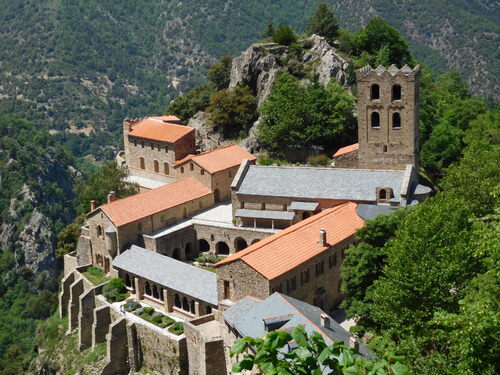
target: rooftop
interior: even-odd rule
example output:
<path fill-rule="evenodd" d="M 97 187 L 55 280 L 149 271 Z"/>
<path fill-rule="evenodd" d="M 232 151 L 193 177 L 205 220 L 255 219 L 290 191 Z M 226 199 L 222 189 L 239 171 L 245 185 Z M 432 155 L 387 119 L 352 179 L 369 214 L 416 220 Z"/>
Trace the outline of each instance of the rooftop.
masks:
<path fill-rule="evenodd" d="M 263 219 L 282 220 L 286 220 L 290 221 L 294 219 L 295 213 L 294 212 L 284 211 L 261 210 L 243 209 L 238 209 L 235 213 L 234 217 L 249 218 Z"/>
<path fill-rule="evenodd" d="M 256 157 L 237 145 L 228 145 L 230 146 L 221 147 L 214 150 L 194 155 L 189 155 L 178 161 L 176 167 L 184 164 L 189 161 L 193 161 L 201 167 L 210 173 L 214 173 L 233 167 L 239 166 L 244 159 L 247 159 L 251 161 L 256 160 Z"/>
<path fill-rule="evenodd" d="M 180 120 L 174 116 L 165 116 L 161 117 L 150 117 L 132 126 L 132 128 L 128 134 L 132 136 L 148 139 L 171 143 L 174 143 L 186 135 L 195 131 L 194 128 L 169 122 L 167 121 L 172 121 L 179 122 Z"/>
<path fill-rule="evenodd" d="M 353 235 L 357 229 L 364 225 L 364 221 L 356 214 L 356 203 L 349 202 L 339 206 L 325 210 L 262 240 L 233 255 L 229 256 L 215 265 L 217 267 L 239 260 L 244 262 L 268 279 L 271 280 L 291 270 L 334 245 Z M 327 237 L 327 246 L 321 246 L 318 242 L 320 229 L 325 229 Z"/>
<path fill-rule="evenodd" d="M 216 274 L 163 255 L 132 245 L 130 249 L 118 255 L 112 262 L 113 267 L 117 268 L 122 270 L 144 278 L 160 285 L 209 303 L 213 305 L 217 305 L 217 297 Z"/>
<path fill-rule="evenodd" d="M 195 178 L 188 177 L 164 186 L 160 187 L 138 194 L 102 205 L 88 215 L 90 215 L 100 209 L 106 214 L 116 227 L 124 225 L 176 206 L 207 195 L 212 194 L 211 190 Z"/>
<path fill-rule="evenodd" d="M 356 144 L 349 145 L 341 148 L 337 150 L 337 152 L 332 156 L 335 157 L 358 150 L 359 148 L 359 143 L 354 143 Z"/>
<path fill-rule="evenodd" d="M 321 325 L 320 315 L 325 313 L 319 308 L 285 295 L 276 292 L 264 300 L 260 301 L 247 297 L 241 300 L 234 305 L 223 312 L 224 317 L 227 322 L 238 330 L 242 336 L 261 337 L 266 334 L 264 320 L 274 317 L 278 318 L 282 317 L 283 324 L 278 330 L 287 330 L 299 325 L 303 326 L 308 334 L 314 331 L 319 332 L 328 344 L 335 342 L 342 341 L 349 346 L 350 333 L 341 327 L 334 319 L 330 317 L 330 329 Z M 363 344 L 359 343 L 359 351 L 361 355 L 368 357 L 374 356 Z"/>
<path fill-rule="evenodd" d="M 402 199 L 400 195 L 404 179 L 405 171 L 397 171 L 350 169 L 290 167 L 280 167 L 274 166 L 270 167 L 251 165 L 243 176 L 237 194 L 251 195 L 319 199 L 335 199 L 359 201 L 376 201 L 376 187 L 392 187 L 394 194 L 394 200 L 398 202 Z"/>

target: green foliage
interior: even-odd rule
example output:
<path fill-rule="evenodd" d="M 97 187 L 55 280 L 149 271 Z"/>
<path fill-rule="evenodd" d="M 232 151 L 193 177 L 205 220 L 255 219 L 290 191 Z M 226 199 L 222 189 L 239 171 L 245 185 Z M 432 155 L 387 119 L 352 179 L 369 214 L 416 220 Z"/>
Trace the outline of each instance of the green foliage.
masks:
<path fill-rule="evenodd" d="M 326 148 L 332 147 L 332 143 L 338 142 L 338 137 L 349 134 L 354 125 L 353 110 L 354 100 L 334 79 L 325 87 L 316 82 L 307 87 L 302 86 L 299 81 L 289 74 L 284 73 L 277 78 L 272 90 L 267 99 L 260 109 L 264 120 L 259 127 L 259 138 L 271 151 L 282 152 L 289 148 L 298 148 L 310 146 L 311 144 L 322 145 Z"/>
<path fill-rule="evenodd" d="M 126 297 L 127 293 L 124 282 L 121 278 L 113 278 L 103 287 L 102 292 L 103 296 L 112 302 L 116 302 L 123 301 Z"/>
<path fill-rule="evenodd" d="M 232 65 L 232 57 L 225 55 L 220 58 L 219 63 L 214 64 L 207 72 L 208 79 L 215 85 L 216 90 L 220 90 L 225 89 L 229 86 L 231 69 Z"/>
<path fill-rule="evenodd" d="M 176 322 L 167 330 L 170 330 L 168 331 L 177 335 L 180 335 L 184 333 L 184 324 L 181 322 Z"/>
<path fill-rule="evenodd" d="M 309 35 L 315 34 L 324 37 L 328 40 L 334 40 L 338 35 L 339 27 L 336 19 L 332 10 L 324 3 L 320 3 L 315 13 L 308 21 L 305 31 L 306 34 Z"/>
<path fill-rule="evenodd" d="M 74 251 L 76 248 L 77 242 L 81 232 L 81 225 L 76 223 L 72 223 L 64 228 L 57 236 L 57 245 L 55 254 L 57 258 L 62 258 L 64 255 Z"/>
<path fill-rule="evenodd" d="M 320 375 L 326 373 L 352 375 L 373 374 L 402 375 L 409 374 L 409 368 L 401 362 L 405 358 L 387 354 L 385 358 L 372 360 L 357 356 L 354 350 L 340 342 L 336 342 L 330 345 L 326 344 L 322 335 L 313 331 L 309 336 L 302 326 L 296 326 L 291 334 L 285 331 L 271 331 L 262 338 L 247 337 L 235 340 L 230 352 L 231 357 L 238 354 L 243 354 L 243 359 L 233 365 L 232 371 L 239 373 L 245 370 L 252 370 L 254 366 L 267 375 L 282 375 L 303 374 Z M 287 352 L 282 349 L 292 340 L 296 343 L 297 347 Z M 255 349 L 255 354 L 248 352 L 248 348 Z"/>
<path fill-rule="evenodd" d="M 127 175 L 126 170 L 117 166 L 116 162 L 106 162 L 98 172 L 94 173 L 86 179 L 81 179 L 75 187 L 80 199 L 80 204 L 79 208 L 80 212 L 85 213 L 90 211 L 90 201 L 95 200 L 97 206 L 106 203 L 109 192 L 114 191 L 118 199 L 137 194 L 139 190 L 137 185 L 128 183 L 124 180 Z"/>
<path fill-rule="evenodd" d="M 316 156 L 312 156 L 312 155 L 307 158 L 307 162 L 309 165 L 316 166 L 328 166 L 331 164 L 332 160 L 325 154 L 321 154 Z"/>
<path fill-rule="evenodd" d="M 224 259 L 224 257 L 219 257 L 213 254 L 209 253 L 210 254 L 204 254 L 199 256 L 195 258 L 195 261 L 201 263 L 209 263 L 214 264 Z"/>
<path fill-rule="evenodd" d="M 210 105 L 205 109 L 209 115 L 209 122 L 213 125 L 223 134 L 228 137 L 235 137 L 239 135 L 245 135 L 248 130 L 257 117 L 256 111 L 257 107 L 257 101 L 253 94 L 248 86 L 236 86 L 234 88 L 215 92 L 210 99 Z"/>
<path fill-rule="evenodd" d="M 106 275 L 101 269 L 91 266 L 86 271 L 82 273 L 87 279 L 95 285 L 100 285 L 108 281 L 109 279 Z"/>
<path fill-rule="evenodd" d="M 137 309 L 141 307 L 142 307 L 141 304 L 134 299 L 133 298 L 129 298 L 124 305 L 124 307 L 125 311 L 132 312 Z"/>
<path fill-rule="evenodd" d="M 215 85 L 211 82 L 196 87 L 184 95 L 179 96 L 168 105 L 166 112 L 167 115 L 175 115 L 181 119 L 182 123 L 186 124 L 197 112 L 202 111 L 209 105 L 211 96 L 215 91 Z"/>
<path fill-rule="evenodd" d="M 296 42 L 297 38 L 293 31 L 291 27 L 287 25 L 280 25 L 276 30 L 272 38 L 275 43 L 287 46 L 291 45 L 291 44 Z"/>
<path fill-rule="evenodd" d="M 272 38 L 275 32 L 274 27 L 272 20 L 270 20 L 266 25 L 262 35 L 266 40 L 272 40 Z"/>
<path fill-rule="evenodd" d="M 381 65 L 386 66 L 394 64 L 400 67 L 405 64 L 413 65 L 413 59 L 408 48 L 408 44 L 395 28 L 391 27 L 385 19 L 377 17 L 370 19 L 365 27 L 360 29 L 356 33 L 352 34 L 344 31 L 340 34 L 339 43 L 339 47 L 342 51 L 355 57 L 355 63 L 357 67 L 368 65 L 375 66 Z"/>

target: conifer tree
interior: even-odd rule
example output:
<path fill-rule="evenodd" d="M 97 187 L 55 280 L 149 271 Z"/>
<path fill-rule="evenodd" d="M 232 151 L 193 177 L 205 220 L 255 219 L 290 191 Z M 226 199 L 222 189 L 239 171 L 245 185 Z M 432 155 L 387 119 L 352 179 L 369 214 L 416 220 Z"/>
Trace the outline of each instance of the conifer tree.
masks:
<path fill-rule="evenodd" d="M 320 36 L 324 37 L 328 40 L 332 40 L 338 36 L 339 27 L 336 19 L 333 12 L 325 3 L 321 3 L 318 7 L 315 14 L 309 19 L 306 29 L 306 34 L 309 35 L 316 34 Z"/>

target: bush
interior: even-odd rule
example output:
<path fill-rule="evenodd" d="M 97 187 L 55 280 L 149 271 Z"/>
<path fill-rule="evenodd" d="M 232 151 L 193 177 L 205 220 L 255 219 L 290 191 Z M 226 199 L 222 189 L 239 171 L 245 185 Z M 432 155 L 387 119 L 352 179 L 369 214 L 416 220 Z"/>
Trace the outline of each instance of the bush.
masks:
<path fill-rule="evenodd" d="M 126 297 L 126 293 L 127 293 L 124 282 L 121 278 L 112 278 L 103 288 L 102 293 L 104 297 L 113 302 L 123 301 Z"/>
<path fill-rule="evenodd" d="M 273 36 L 273 40 L 274 42 L 279 44 L 288 46 L 295 42 L 296 42 L 296 36 L 290 26 L 286 25 L 280 25 L 276 31 Z"/>
<path fill-rule="evenodd" d="M 147 306 L 143 308 L 143 313 L 148 315 L 152 315 L 154 312 L 155 311 L 154 308 Z"/>
<path fill-rule="evenodd" d="M 312 155 L 307 158 L 307 163 L 314 166 L 327 166 L 331 164 L 331 160 L 327 155 L 323 154 L 320 155 L 314 156 L 312 156 Z"/>
<path fill-rule="evenodd" d="M 141 306 L 141 304 L 134 299 L 128 299 L 124 305 L 125 312 L 126 311 L 131 312 L 136 310 L 140 308 Z"/>
<path fill-rule="evenodd" d="M 163 313 L 162 316 L 154 316 L 151 318 L 151 322 L 157 325 L 161 323 L 162 321 Z"/>
<path fill-rule="evenodd" d="M 212 254 L 203 254 L 205 255 L 201 255 L 194 259 L 199 263 L 208 263 L 215 264 L 225 258 L 221 257 L 218 257 Z"/>
<path fill-rule="evenodd" d="M 180 335 L 184 333 L 184 324 L 181 322 L 176 322 L 169 328 L 169 332 L 176 334 L 176 335 Z"/>

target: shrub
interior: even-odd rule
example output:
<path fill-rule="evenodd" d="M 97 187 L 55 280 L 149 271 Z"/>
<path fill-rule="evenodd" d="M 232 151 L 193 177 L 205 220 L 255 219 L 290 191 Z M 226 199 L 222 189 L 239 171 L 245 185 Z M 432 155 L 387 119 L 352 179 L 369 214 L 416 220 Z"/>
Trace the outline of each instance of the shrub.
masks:
<path fill-rule="evenodd" d="M 296 42 L 296 36 L 290 26 L 286 25 L 280 25 L 276 31 L 273 36 L 273 40 L 274 42 L 282 45 L 286 45 L 288 46 L 295 42 Z"/>
<path fill-rule="evenodd" d="M 184 324 L 181 322 L 176 322 L 167 330 L 170 330 L 168 331 L 177 335 L 180 335 L 184 333 Z"/>
<path fill-rule="evenodd" d="M 143 308 L 143 313 L 148 315 L 152 315 L 154 312 L 155 311 L 154 308 L 147 306 Z"/>
<path fill-rule="evenodd" d="M 95 276 L 99 276 L 103 274 L 103 271 L 98 268 L 92 266 L 87 269 L 87 271 L 88 273 Z"/>
<path fill-rule="evenodd" d="M 103 288 L 102 293 L 104 297 L 113 302 L 123 301 L 126 297 L 126 293 L 127 293 L 124 282 L 121 278 L 112 278 Z"/>
<path fill-rule="evenodd" d="M 163 321 L 162 320 L 163 313 L 162 316 L 153 316 L 151 320 L 153 323 L 158 325 L 159 324 Z"/>
<path fill-rule="evenodd" d="M 142 306 L 134 299 L 128 299 L 124 305 L 124 306 L 125 311 L 131 312 L 136 310 L 140 308 Z"/>
<path fill-rule="evenodd" d="M 314 156 L 312 156 L 312 155 L 307 158 L 307 163 L 314 166 L 327 166 L 331 164 L 331 160 L 327 155 L 323 154 L 320 155 Z"/>

